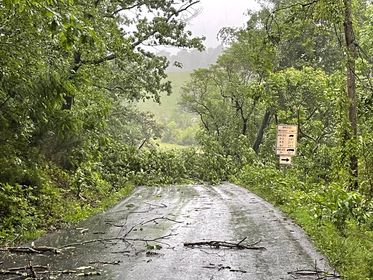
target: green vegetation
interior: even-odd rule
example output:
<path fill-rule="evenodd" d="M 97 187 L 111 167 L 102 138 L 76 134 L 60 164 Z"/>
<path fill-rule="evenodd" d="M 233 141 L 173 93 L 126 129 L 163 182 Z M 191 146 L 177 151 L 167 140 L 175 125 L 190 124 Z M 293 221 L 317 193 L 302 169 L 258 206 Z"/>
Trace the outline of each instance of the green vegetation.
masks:
<path fill-rule="evenodd" d="M 160 128 L 150 115 L 137 110 L 132 103 L 147 99 L 159 100 L 160 93 L 171 93 L 170 83 L 165 80 L 168 63 L 165 58 L 146 51 L 143 46 L 148 44 L 203 49 L 200 38 L 193 38 L 181 19 L 195 3 L 184 1 L 165 0 L 117 1 L 78 1 L 72 0 L 50 1 L 5 1 L 0 1 L 0 215 L 0 242 L 31 236 L 35 233 L 66 222 L 79 220 L 94 212 L 98 208 L 108 206 L 116 201 L 120 195 L 126 195 L 134 184 L 145 184 L 175 182 L 179 178 L 178 173 L 166 172 L 163 177 L 163 170 L 171 170 L 170 165 L 175 163 L 175 155 L 160 153 L 147 148 L 148 140 L 160 136 Z M 149 20 L 148 13 L 157 15 Z"/>
<path fill-rule="evenodd" d="M 285 1 L 273 0 L 259 12 L 251 13 L 246 28 L 239 30 L 225 29 L 220 32 L 222 38 L 230 43 L 215 65 L 194 71 L 182 94 L 182 105 L 199 116 L 202 129 L 196 137 L 205 157 L 209 158 L 211 170 L 206 170 L 212 180 L 231 180 L 254 191 L 280 207 L 305 228 L 319 247 L 329 258 L 345 279 L 373 279 L 372 261 L 373 237 L 372 130 L 372 67 L 373 47 L 371 39 L 373 35 L 371 25 L 373 13 L 373 5 L 367 1 Z M 299 148 L 290 168 L 280 167 L 275 152 L 277 124 L 297 124 Z"/>
<path fill-rule="evenodd" d="M 167 74 L 167 80 L 171 82 L 172 88 L 172 93 L 170 94 L 164 93 L 160 95 L 160 103 L 155 102 L 152 100 L 147 100 L 139 103 L 138 105 L 140 110 L 149 112 L 153 113 L 158 121 L 163 121 L 170 120 L 174 118 L 176 114 L 181 112 L 181 108 L 178 108 L 178 104 L 181 98 L 181 89 L 184 84 L 190 79 L 190 72 L 172 72 Z"/>
<path fill-rule="evenodd" d="M 64 0 L 58 1 L 0 1 L 0 242 L 31 237 L 50 227 L 79 220 L 114 203 L 137 185 L 158 185 L 208 181 L 214 183 L 224 180 L 231 180 L 251 189 L 278 205 L 304 227 L 346 279 L 373 279 L 372 263 L 373 197 L 373 88 L 372 71 L 373 5 L 368 1 L 345 0 L 341 1 L 271 0 L 257 12 L 249 14 L 247 27 L 237 30 L 226 28 L 219 33 L 227 47 L 214 65 L 188 73 L 172 73 L 167 80 L 167 58 L 146 51 L 143 45 L 169 45 L 178 47 L 202 49 L 201 39 L 192 37 L 185 27 L 182 15 L 196 2 L 171 0 L 91 1 Z M 276 124 L 298 124 L 299 147 L 292 168 L 281 168 L 275 155 Z M 198 148 L 172 149 L 176 144 L 185 146 L 197 144 Z M 141 104 L 145 100 L 161 101 L 160 108 L 149 102 Z M 161 137 L 163 144 L 163 149 L 157 148 Z"/>
<path fill-rule="evenodd" d="M 196 145 L 195 137 L 194 137 L 199 128 L 198 119 L 195 114 L 189 113 L 180 105 L 182 88 L 185 83 L 190 80 L 190 72 L 173 72 L 168 74 L 168 81 L 170 81 L 172 86 L 172 94 L 170 95 L 165 93 L 160 95 L 160 104 L 152 100 L 147 100 L 138 104 L 139 110 L 152 113 L 157 121 L 161 126 L 163 131 L 160 143 L 161 146 L 165 147 L 174 144 L 174 147 L 191 146 Z"/>
<path fill-rule="evenodd" d="M 372 261 L 373 257 L 373 221 L 372 216 L 373 202 L 357 191 L 348 191 L 337 183 L 331 183 L 327 185 L 317 182 L 311 183 L 300 179 L 304 174 L 293 168 L 288 170 L 278 170 L 273 166 L 258 164 L 259 165 L 246 166 L 233 181 L 247 187 L 252 191 L 265 198 L 273 204 L 278 206 L 306 230 L 320 250 L 326 254 L 331 262 L 336 266 L 345 279 L 372 279 L 373 275 Z"/>

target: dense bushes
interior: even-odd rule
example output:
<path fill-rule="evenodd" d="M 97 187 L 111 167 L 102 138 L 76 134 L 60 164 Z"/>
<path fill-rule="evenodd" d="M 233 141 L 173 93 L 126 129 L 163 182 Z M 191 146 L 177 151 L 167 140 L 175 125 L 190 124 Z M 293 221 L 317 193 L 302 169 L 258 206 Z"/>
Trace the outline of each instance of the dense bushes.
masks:
<path fill-rule="evenodd" d="M 68 168 L 56 164 L 40 156 L 32 164 L 26 160 L 27 156 L 20 158 L 10 158 L 2 170 L 0 182 L 0 238 L 4 240 L 12 239 L 15 235 L 25 236 L 51 226 L 55 227 L 65 222 L 79 220 L 105 206 L 112 204 L 135 185 L 156 185 L 179 184 L 194 182 L 217 182 L 221 180 L 226 180 L 235 167 L 235 163 L 232 157 L 227 157 L 219 153 L 219 146 L 205 138 L 204 145 L 210 147 L 205 153 L 199 149 L 193 148 L 165 151 L 148 147 L 140 149 L 135 146 L 126 145 L 110 138 L 98 145 L 94 139 L 87 139 L 80 149 L 75 149 L 66 154 L 63 162 Z"/>

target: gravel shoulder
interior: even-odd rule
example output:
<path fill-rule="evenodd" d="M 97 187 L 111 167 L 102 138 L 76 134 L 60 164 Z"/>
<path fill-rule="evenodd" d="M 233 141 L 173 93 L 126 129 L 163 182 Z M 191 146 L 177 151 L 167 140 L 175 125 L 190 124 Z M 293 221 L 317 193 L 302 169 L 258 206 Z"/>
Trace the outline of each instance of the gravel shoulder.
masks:
<path fill-rule="evenodd" d="M 325 258 L 316 251 L 306 235 L 302 230 L 278 210 L 262 199 L 246 190 L 233 184 L 226 183 L 216 186 L 203 185 L 158 187 L 139 187 L 126 199 L 108 211 L 69 228 L 46 235 L 34 242 L 34 246 L 46 246 L 60 248 L 62 253 L 56 254 L 50 253 L 36 254 L 0 253 L 0 271 L 7 271 L 15 267 L 25 267 L 24 273 L 35 273 L 39 279 L 75 279 L 79 276 L 97 279 L 166 280 L 186 279 L 225 279 L 337 279 L 329 275 L 322 275 L 322 272 L 334 273 Z M 220 241 L 254 247 L 250 249 L 226 248 L 222 246 L 183 246 L 187 242 L 209 242 Z M 0 275 L 0 279 L 25 279 L 13 274 Z"/>

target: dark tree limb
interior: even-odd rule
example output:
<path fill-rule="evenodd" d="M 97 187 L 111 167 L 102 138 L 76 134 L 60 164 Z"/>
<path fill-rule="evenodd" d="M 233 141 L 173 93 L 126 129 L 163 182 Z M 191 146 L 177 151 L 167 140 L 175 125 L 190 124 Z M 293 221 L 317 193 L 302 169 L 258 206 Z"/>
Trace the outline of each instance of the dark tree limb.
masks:
<path fill-rule="evenodd" d="M 79 64 L 75 64 L 73 71 L 74 69 L 75 72 L 79 70 L 79 68 L 83 65 L 99 65 L 105 62 L 107 62 L 113 60 L 117 58 L 117 54 L 113 53 L 112 53 L 101 58 L 93 60 L 80 60 Z M 166 23 L 170 22 L 174 17 L 179 15 L 180 13 L 184 12 L 192 6 L 200 2 L 199 0 L 188 3 L 179 9 L 172 12 L 166 17 Z M 131 44 L 131 49 L 135 49 L 138 46 L 143 43 L 158 32 L 158 30 L 153 30 L 146 34 Z M 138 4 L 130 7 L 127 7 L 120 10 L 114 11 L 114 15 L 118 13 L 124 9 L 130 9 L 139 6 Z"/>
<path fill-rule="evenodd" d="M 253 150 L 254 150 L 257 155 L 258 155 L 260 146 L 263 141 L 264 134 L 265 130 L 268 126 L 272 115 L 272 113 L 270 109 L 267 109 L 263 117 L 261 125 L 258 131 L 257 136 L 255 142 L 253 146 Z"/>
<path fill-rule="evenodd" d="M 186 247 L 190 247 L 192 248 L 197 247 L 201 247 L 205 246 L 218 249 L 221 248 L 236 249 L 240 250 L 244 249 L 249 250 L 266 250 L 266 248 L 261 246 L 256 246 L 257 244 L 261 242 L 261 240 L 258 241 L 252 244 L 246 245 L 242 244 L 246 239 L 245 237 L 244 239 L 236 243 L 232 242 L 222 241 L 209 241 L 189 242 L 185 242 L 184 245 Z"/>
<path fill-rule="evenodd" d="M 345 45 L 347 49 L 347 57 L 346 70 L 347 86 L 348 108 L 348 118 L 350 126 L 347 140 L 356 140 L 357 136 L 357 104 L 356 81 L 355 75 L 356 61 L 357 56 L 358 52 L 355 42 L 355 35 L 353 27 L 352 18 L 352 0 L 343 0 L 344 8 L 344 24 Z M 351 178 L 349 187 L 351 191 L 358 188 L 358 158 L 355 151 L 349 155 L 350 159 L 350 168 Z"/>
<path fill-rule="evenodd" d="M 20 253 L 33 254 L 51 253 L 58 254 L 61 252 L 58 248 L 52 247 L 46 247 L 44 246 L 36 247 L 30 246 L 32 247 L 8 247 L 0 248 L 0 252 Z"/>
<path fill-rule="evenodd" d="M 316 269 L 308 270 L 299 270 L 288 272 L 288 274 L 295 276 L 305 276 L 303 277 L 309 276 L 313 276 L 318 277 L 315 279 L 328 279 L 326 278 L 334 279 L 338 279 L 342 277 L 334 272 L 332 273 L 325 271 L 321 270 L 314 268 Z"/>

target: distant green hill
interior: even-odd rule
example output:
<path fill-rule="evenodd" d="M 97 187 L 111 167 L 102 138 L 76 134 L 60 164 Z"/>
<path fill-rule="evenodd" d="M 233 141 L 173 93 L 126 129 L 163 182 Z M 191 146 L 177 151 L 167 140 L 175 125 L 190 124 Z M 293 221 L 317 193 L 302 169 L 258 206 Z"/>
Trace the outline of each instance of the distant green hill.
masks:
<path fill-rule="evenodd" d="M 196 118 L 193 114 L 185 112 L 178 104 L 181 100 L 181 94 L 183 85 L 190 79 L 190 72 L 173 72 L 168 74 L 168 78 L 172 84 L 172 94 L 168 96 L 164 94 L 161 97 L 161 105 L 155 102 L 150 100 L 143 102 L 139 102 L 138 106 L 140 110 L 153 113 L 155 115 L 155 119 L 165 127 L 163 138 L 160 140 L 164 143 L 168 143 L 182 145 L 193 145 L 195 132 L 198 130 L 198 122 Z"/>
<path fill-rule="evenodd" d="M 164 93 L 161 97 L 161 105 L 151 100 L 148 100 L 144 102 L 139 102 L 138 106 L 140 110 L 150 112 L 154 114 L 157 120 L 162 121 L 172 119 L 175 113 L 175 111 L 179 112 L 178 103 L 181 98 L 181 89 L 184 84 L 190 79 L 190 72 L 177 72 L 173 73 L 168 73 L 168 78 L 172 84 L 172 94 L 168 96 Z"/>

